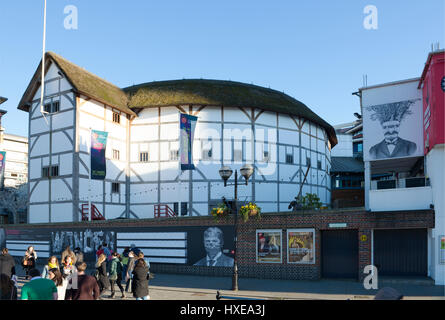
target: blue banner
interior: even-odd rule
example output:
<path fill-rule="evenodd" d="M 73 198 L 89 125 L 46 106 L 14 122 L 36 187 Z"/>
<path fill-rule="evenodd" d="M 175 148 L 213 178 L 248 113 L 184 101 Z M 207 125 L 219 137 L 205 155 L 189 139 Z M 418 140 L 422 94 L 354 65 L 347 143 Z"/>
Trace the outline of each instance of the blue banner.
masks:
<path fill-rule="evenodd" d="M 92 130 L 91 135 L 91 150 L 90 148 L 91 156 L 91 179 L 98 180 L 104 180 L 106 175 L 106 160 L 105 155 L 108 132 L 104 132 L 100 131 Z"/>
<path fill-rule="evenodd" d="M 196 128 L 197 117 L 186 114 L 180 114 L 180 152 L 181 170 L 194 170 L 195 168 L 193 161 L 193 152 L 192 148 L 193 144 L 194 134 L 195 126 Z"/>

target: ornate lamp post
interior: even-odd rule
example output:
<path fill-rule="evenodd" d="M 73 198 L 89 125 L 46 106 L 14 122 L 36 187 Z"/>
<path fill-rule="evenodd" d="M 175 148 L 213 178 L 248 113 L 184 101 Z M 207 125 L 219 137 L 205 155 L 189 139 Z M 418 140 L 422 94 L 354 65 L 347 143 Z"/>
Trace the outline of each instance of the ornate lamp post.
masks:
<path fill-rule="evenodd" d="M 238 289 L 238 277 L 237 254 L 237 246 L 238 224 L 238 210 L 237 206 L 238 194 L 238 173 L 235 169 L 235 180 L 234 184 L 228 185 L 227 182 L 232 175 L 233 171 L 230 167 L 224 166 L 219 170 L 220 177 L 224 180 L 224 186 L 234 186 L 234 205 L 233 203 L 235 214 L 235 241 L 234 258 L 234 262 L 232 280 L 232 290 L 237 291 Z M 248 185 L 248 181 L 252 174 L 253 174 L 254 170 L 253 166 L 249 165 L 244 165 L 240 170 L 241 175 L 245 178 L 245 185 Z"/>

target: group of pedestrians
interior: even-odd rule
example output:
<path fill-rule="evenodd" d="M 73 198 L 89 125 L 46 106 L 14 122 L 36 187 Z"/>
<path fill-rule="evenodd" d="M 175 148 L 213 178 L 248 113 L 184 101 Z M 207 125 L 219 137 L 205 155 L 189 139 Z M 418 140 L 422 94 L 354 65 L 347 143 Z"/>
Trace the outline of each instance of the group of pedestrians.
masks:
<path fill-rule="evenodd" d="M 22 287 L 21 300 L 94 300 L 101 299 L 105 290 L 110 288 L 111 292 L 110 298 L 115 298 L 117 285 L 121 293 L 121 298 L 125 298 L 130 291 L 136 300 L 150 300 L 148 282 L 150 278 L 149 266 L 142 252 L 136 247 L 125 249 L 122 255 L 109 249 L 106 242 L 99 247 L 96 254 L 95 272 L 91 275 L 86 274 L 87 266 L 80 248 L 76 248 L 73 252 L 69 246 L 61 253 L 61 261 L 55 256 L 50 256 L 41 273 L 36 267 L 37 254 L 32 245 L 27 249 L 21 263 L 26 276 L 29 281 Z M 17 300 L 17 282 L 14 258 L 8 253 L 8 249 L 4 248 L 0 256 L 0 300 Z"/>

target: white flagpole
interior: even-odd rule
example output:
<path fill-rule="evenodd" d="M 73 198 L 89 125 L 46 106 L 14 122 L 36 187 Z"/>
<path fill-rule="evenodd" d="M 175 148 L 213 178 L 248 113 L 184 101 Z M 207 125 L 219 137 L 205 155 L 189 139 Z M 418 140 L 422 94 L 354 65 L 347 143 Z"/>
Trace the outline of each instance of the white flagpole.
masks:
<path fill-rule="evenodd" d="M 88 196 L 88 221 L 92 221 L 92 212 L 91 193 L 91 178 L 92 172 L 91 159 L 92 153 L 91 155 L 92 144 L 91 146 L 92 140 L 92 129 L 90 126 L 89 131 L 90 149 L 90 168 L 89 177 Z"/>
<path fill-rule="evenodd" d="M 41 101 L 40 110 L 44 118 L 48 125 L 48 122 L 43 112 L 44 99 L 45 83 L 45 61 L 46 41 L 46 14 L 47 2 L 48 1 L 44 0 L 44 17 L 43 36 L 42 57 L 42 65 L 41 86 Z"/>

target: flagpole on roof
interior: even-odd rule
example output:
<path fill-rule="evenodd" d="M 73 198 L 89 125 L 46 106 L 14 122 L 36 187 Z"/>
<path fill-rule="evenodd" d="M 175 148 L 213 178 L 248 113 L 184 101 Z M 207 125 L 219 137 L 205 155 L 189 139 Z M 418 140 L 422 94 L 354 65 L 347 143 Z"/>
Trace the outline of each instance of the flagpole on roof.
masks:
<path fill-rule="evenodd" d="M 41 72 L 42 70 L 41 81 L 41 95 L 40 110 L 47 124 L 48 124 L 48 121 L 45 116 L 44 107 L 44 101 L 45 81 L 45 60 L 46 40 L 46 14 L 47 0 L 44 0 L 44 17 L 43 32 L 43 36 L 42 57 L 42 65 Z"/>

